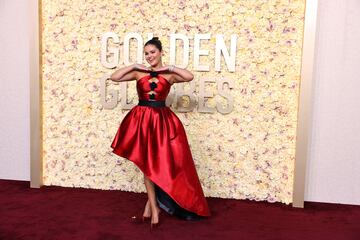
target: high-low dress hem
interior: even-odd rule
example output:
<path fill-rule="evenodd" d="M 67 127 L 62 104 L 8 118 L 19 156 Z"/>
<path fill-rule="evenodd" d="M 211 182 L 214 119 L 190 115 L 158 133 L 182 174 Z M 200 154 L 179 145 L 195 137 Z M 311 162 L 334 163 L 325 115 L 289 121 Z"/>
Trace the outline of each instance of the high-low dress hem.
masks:
<path fill-rule="evenodd" d="M 147 177 L 155 184 L 159 187 L 167 194 L 171 197 L 173 201 L 174 201 L 182 208 L 190 212 L 192 212 L 198 215 L 203 217 L 207 217 L 211 215 L 209 214 L 200 213 L 195 210 L 188 208 L 184 206 L 176 200 L 177 199 L 173 197 L 167 188 L 160 183 L 154 179 L 150 176 L 145 174 L 145 172 L 143 168 L 135 162 L 132 160 L 123 155 L 116 153 L 116 151 L 113 151 L 113 153 L 114 153 L 121 157 L 125 158 L 130 161 L 134 163 L 145 175 Z"/>

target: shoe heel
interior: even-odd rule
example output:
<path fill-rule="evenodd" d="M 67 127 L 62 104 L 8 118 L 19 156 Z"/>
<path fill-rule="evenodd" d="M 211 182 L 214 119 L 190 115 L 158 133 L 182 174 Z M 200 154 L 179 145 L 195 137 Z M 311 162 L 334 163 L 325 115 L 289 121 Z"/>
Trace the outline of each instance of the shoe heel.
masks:
<path fill-rule="evenodd" d="M 159 222 L 157 223 L 151 223 L 150 227 L 150 231 L 152 231 L 156 229 L 160 226 L 160 216 L 162 215 L 160 210 L 159 215 Z"/>
<path fill-rule="evenodd" d="M 151 223 L 150 227 L 150 231 L 153 231 L 159 227 L 159 223 Z"/>

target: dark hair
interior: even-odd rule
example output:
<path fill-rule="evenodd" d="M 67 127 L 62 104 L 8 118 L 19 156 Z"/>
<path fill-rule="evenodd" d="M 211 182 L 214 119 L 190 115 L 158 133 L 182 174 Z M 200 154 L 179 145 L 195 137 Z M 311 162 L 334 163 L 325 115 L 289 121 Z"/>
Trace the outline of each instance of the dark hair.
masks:
<path fill-rule="evenodd" d="M 162 44 L 158 37 L 153 37 L 153 38 L 149 40 L 145 43 L 144 47 L 148 45 L 154 45 L 158 50 L 159 48 L 160 53 L 162 50 Z"/>

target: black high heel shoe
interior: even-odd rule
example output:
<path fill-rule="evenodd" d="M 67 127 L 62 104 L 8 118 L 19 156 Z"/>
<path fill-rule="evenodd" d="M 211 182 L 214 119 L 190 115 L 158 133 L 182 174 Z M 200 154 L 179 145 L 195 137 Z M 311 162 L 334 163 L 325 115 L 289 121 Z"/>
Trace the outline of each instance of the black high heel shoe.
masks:
<path fill-rule="evenodd" d="M 151 223 L 150 231 L 151 230 L 152 231 L 159 227 L 160 223 L 160 222 L 156 223 Z"/>
<path fill-rule="evenodd" d="M 158 223 L 150 223 L 151 225 L 150 224 L 150 229 L 151 231 L 157 229 L 160 225 L 160 217 L 162 214 L 160 209 L 158 216 L 159 220 Z"/>
<path fill-rule="evenodd" d="M 149 221 L 151 218 L 151 213 L 150 216 L 146 216 L 142 215 L 138 214 L 140 215 L 136 215 L 132 217 L 132 222 L 137 223 L 143 223 Z M 146 209 L 146 205 L 149 203 L 146 203 L 145 207 Z"/>
<path fill-rule="evenodd" d="M 131 217 L 131 221 L 134 223 L 144 223 L 152 219 L 150 218 L 152 217 L 148 217 L 141 215 L 143 216 L 135 216 Z"/>
<path fill-rule="evenodd" d="M 157 223 L 151 223 L 150 228 L 151 231 L 153 231 L 159 227 L 160 225 L 160 221 Z"/>

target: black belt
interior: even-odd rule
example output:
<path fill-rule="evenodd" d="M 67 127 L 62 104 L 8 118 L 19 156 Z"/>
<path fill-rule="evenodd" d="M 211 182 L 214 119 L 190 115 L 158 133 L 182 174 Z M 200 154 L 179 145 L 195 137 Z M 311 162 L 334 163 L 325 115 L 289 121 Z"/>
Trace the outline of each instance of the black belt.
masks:
<path fill-rule="evenodd" d="M 159 107 L 166 107 L 165 101 L 153 101 L 143 100 L 139 100 L 139 101 L 138 105 L 140 106 L 144 106 Z"/>

